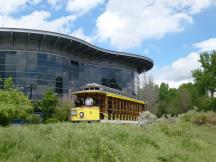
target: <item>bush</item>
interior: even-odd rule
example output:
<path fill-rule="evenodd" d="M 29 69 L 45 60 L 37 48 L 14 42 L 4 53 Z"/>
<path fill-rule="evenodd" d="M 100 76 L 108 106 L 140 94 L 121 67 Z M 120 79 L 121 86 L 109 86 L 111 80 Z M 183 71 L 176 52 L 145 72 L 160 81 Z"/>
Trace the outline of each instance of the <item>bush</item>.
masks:
<path fill-rule="evenodd" d="M 138 120 L 139 125 L 143 125 L 151 123 L 156 121 L 157 119 L 157 117 L 153 114 L 148 111 L 143 111 L 145 112 L 140 113 Z"/>
<path fill-rule="evenodd" d="M 74 106 L 73 104 L 70 100 L 64 99 L 58 99 L 58 103 L 56 108 L 55 111 L 54 117 L 61 121 L 68 121 L 70 113 L 71 108 L 75 107 Z"/>
<path fill-rule="evenodd" d="M 58 119 L 54 118 L 49 118 L 45 120 L 44 123 L 45 124 L 57 123 L 60 122 Z"/>
<path fill-rule="evenodd" d="M 209 124 L 216 124 L 216 113 L 212 112 L 213 111 L 203 112 L 198 112 L 194 110 L 190 111 L 184 114 L 180 115 L 180 119 L 188 122 L 191 122 L 198 125 Z"/>
<path fill-rule="evenodd" d="M 27 117 L 27 122 L 30 124 L 40 124 L 42 122 L 42 118 L 38 115 L 29 115 L 28 119 Z"/>
<path fill-rule="evenodd" d="M 12 83 L 12 79 L 10 78 L 9 78 L 4 81 L 4 90 L 0 90 L 0 125 L 5 126 L 9 124 L 12 120 L 17 119 L 23 119 L 25 120 L 28 115 L 29 114 L 33 111 L 33 107 L 30 100 L 24 94 L 13 87 L 11 81 Z"/>
<path fill-rule="evenodd" d="M 46 119 L 48 118 L 52 118 L 55 113 L 55 110 L 58 103 L 58 99 L 56 95 L 55 95 L 53 90 L 52 89 L 48 89 L 44 95 L 43 99 L 37 103 L 41 108 L 44 114 L 44 118 Z"/>

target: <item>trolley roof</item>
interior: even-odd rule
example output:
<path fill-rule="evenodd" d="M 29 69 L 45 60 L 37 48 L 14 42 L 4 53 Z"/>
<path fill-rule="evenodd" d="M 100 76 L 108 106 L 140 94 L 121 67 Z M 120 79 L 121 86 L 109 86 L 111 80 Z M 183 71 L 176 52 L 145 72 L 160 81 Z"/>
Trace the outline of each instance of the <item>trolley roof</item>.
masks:
<path fill-rule="evenodd" d="M 145 102 L 141 100 L 136 99 L 121 95 L 113 93 L 107 92 L 100 90 L 83 90 L 81 91 L 73 92 L 72 95 L 86 94 L 90 94 L 89 95 L 94 93 L 103 94 L 107 96 L 107 97 L 111 97 L 120 99 L 129 101 L 134 102 L 141 104 L 145 104 Z"/>

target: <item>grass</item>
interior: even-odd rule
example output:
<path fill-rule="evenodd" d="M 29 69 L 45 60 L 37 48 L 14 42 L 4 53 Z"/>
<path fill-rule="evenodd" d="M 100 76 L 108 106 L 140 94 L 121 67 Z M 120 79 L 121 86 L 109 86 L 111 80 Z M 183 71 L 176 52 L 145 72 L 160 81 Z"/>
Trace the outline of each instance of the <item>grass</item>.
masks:
<path fill-rule="evenodd" d="M 190 122 L 179 121 L 175 123 L 165 122 L 156 123 L 143 127 L 132 125 L 103 124 L 101 123 L 90 124 L 84 123 L 78 124 L 64 123 L 50 124 L 46 125 L 12 126 L 4 128 L 0 128 L 0 161 L 3 162 L 87 162 L 102 161 L 113 162 L 111 161 L 134 162 L 179 162 L 183 161 L 188 162 L 213 162 L 216 158 L 216 142 L 215 138 L 216 130 L 216 125 L 197 125 Z"/>

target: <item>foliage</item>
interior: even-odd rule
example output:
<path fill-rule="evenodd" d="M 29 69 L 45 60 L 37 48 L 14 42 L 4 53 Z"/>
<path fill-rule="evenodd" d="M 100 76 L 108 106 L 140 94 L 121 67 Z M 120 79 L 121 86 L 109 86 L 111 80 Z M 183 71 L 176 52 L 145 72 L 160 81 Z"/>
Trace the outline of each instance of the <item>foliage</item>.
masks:
<path fill-rule="evenodd" d="M 142 125 L 140 126 L 144 125 L 149 124 L 156 121 L 157 119 L 157 117 L 153 114 L 148 111 L 143 111 L 145 112 L 140 113 L 138 120 L 139 125 Z"/>
<path fill-rule="evenodd" d="M 44 114 L 44 120 L 48 119 L 49 118 L 55 118 L 59 120 L 60 121 L 66 121 L 69 119 L 70 111 L 71 108 L 75 106 L 73 104 L 69 99 L 65 98 L 59 98 L 55 95 L 53 91 L 49 89 L 44 95 L 44 97 L 40 100 L 34 103 L 35 110 L 36 109 L 41 109 Z"/>
<path fill-rule="evenodd" d="M 159 100 L 168 101 L 170 96 L 171 96 L 170 93 L 169 89 L 169 85 L 165 83 L 161 83 L 159 90 Z"/>
<path fill-rule="evenodd" d="M 45 124 L 49 124 L 61 122 L 57 119 L 55 118 L 49 118 L 45 120 L 44 123 Z"/>
<path fill-rule="evenodd" d="M 59 97 L 58 102 L 55 112 L 54 117 L 61 121 L 68 121 L 70 113 L 71 108 L 75 106 L 73 104 L 70 100 L 66 99 L 63 99 L 65 98 L 61 99 Z"/>
<path fill-rule="evenodd" d="M 45 92 L 43 99 L 42 97 L 42 100 L 37 103 L 41 108 L 44 114 L 44 117 L 45 119 L 50 118 L 54 116 L 56 107 L 58 103 L 58 99 L 53 90 L 49 89 Z"/>
<path fill-rule="evenodd" d="M 205 106 L 206 111 L 207 110 L 210 110 L 208 104 L 209 106 L 209 99 L 210 98 L 201 96 L 197 87 L 195 84 L 189 83 L 182 84 L 178 89 L 170 88 L 169 88 L 168 84 L 162 83 L 161 84 L 159 91 L 159 98 L 157 108 L 157 116 L 161 117 L 159 116 L 170 114 L 173 116 L 175 116 L 179 114 L 184 113 L 188 111 L 193 109 L 194 107 L 198 107 L 203 110 Z"/>
<path fill-rule="evenodd" d="M 4 80 L 4 90 L 8 91 L 16 89 L 15 88 L 14 84 L 13 86 L 13 81 L 12 77 L 8 77 L 8 78 Z"/>
<path fill-rule="evenodd" d="M 165 115 L 167 114 L 176 115 L 180 113 L 179 110 L 178 104 L 178 99 L 179 95 L 177 90 L 173 88 L 169 88 L 169 85 L 164 83 L 161 83 L 159 90 L 159 96 L 157 112 L 157 116 L 160 117 L 165 114 Z"/>
<path fill-rule="evenodd" d="M 208 124 L 212 124 L 216 125 L 216 113 L 212 112 L 213 111 L 203 112 L 197 112 L 196 110 L 192 110 L 184 114 L 180 115 L 180 119 L 188 122 L 191 122 L 198 125 Z"/>
<path fill-rule="evenodd" d="M 38 124 L 42 123 L 42 119 L 39 115 L 33 114 L 31 115 L 29 115 L 27 119 L 27 122 L 30 124 Z"/>
<path fill-rule="evenodd" d="M 13 87 L 13 83 L 11 83 L 11 78 L 9 78 L 4 81 L 4 90 L 0 90 L 0 124 L 6 126 L 4 125 L 8 125 L 11 120 L 19 118 L 20 119 L 26 119 L 29 114 L 33 111 L 33 108 L 31 102 L 24 94 Z"/>
<path fill-rule="evenodd" d="M 214 95 L 214 92 L 216 92 L 216 51 L 211 51 L 213 52 L 205 52 L 200 55 L 200 60 L 198 61 L 202 64 L 201 65 L 202 68 L 195 70 L 192 72 L 194 79 L 195 77 L 195 82 L 197 86 L 198 86 L 201 92 L 207 95 L 210 91 L 211 97 L 212 99 Z"/>
<path fill-rule="evenodd" d="M 161 83 L 158 91 L 157 87 L 151 81 L 150 84 L 145 84 L 144 88 L 140 90 L 139 94 L 140 98 L 147 102 L 150 101 L 149 107 L 151 112 L 155 114 L 159 117 L 170 114 L 173 116 L 186 112 L 193 109 L 195 107 L 197 107 L 199 111 L 206 111 L 211 110 L 216 112 L 216 99 L 214 95 L 216 91 L 216 51 L 210 52 L 205 52 L 201 54 L 199 62 L 201 63 L 201 68 L 193 71 L 192 73 L 195 80 L 194 84 L 191 83 L 183 84 L 177 89 L 173 88 L 169 88 L 169 85 L 165 83 Z"/>
<path fill-rule="evenodd" d="M 13 126 L 6 128 L 0 128 L 0 161 L 3 162 L 7 161 L 8 162 L 58 162 L 70 162 L 99 161 L 112 162 L 131 162 L 146 161 L 157 162 L 187 162 L 185 161 L 195 162 L 199 161 L 212 162 L 216 157 L 216 142 L 215 138 L 216 130 L 216 125 L 203 125 L 199 126 L 189 122 L 179 121 L 174 123 L 158 122 L 150 124 L 145 127 L 141 127 L 134 125 L 125 125 L 98 123 L 89 124 L 85 123 L 76 124 L 66 123 L 62 123 L 43 125 L 34 125 L 18 127 Z"/>

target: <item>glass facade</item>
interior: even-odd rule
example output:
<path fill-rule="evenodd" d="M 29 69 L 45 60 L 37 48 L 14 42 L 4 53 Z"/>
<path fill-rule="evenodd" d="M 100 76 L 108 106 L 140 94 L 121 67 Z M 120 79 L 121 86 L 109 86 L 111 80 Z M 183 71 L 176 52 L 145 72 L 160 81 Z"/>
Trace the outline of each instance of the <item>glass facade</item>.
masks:
<path fill-rule="evenodd" d="M 0 51 L 0 77 L 2 78 L 13 77 L 15 85 L 18 87 L 23 87 L 26 94 L 30 95 L 33 100 L 41 98 L 43 94 L 47 88 L 51 88 L 55 90 L 58 95 L 63 95 L 68 94 L 69 88 L 73 91 L 79 90 L 80 87 L 88 83 L 95 83 L 118 89 L 126 92 L 130 94 L 136 94 L 139 83 L 139 74 L 134 71 L 126 69 L 122 69 L 111 67 L 106 67 L 95 65 L 85 63 L 76 61 L 71 58 L 66 57 L 59 55 L 44 53 L 31 52 L 17 51 Z"/>

